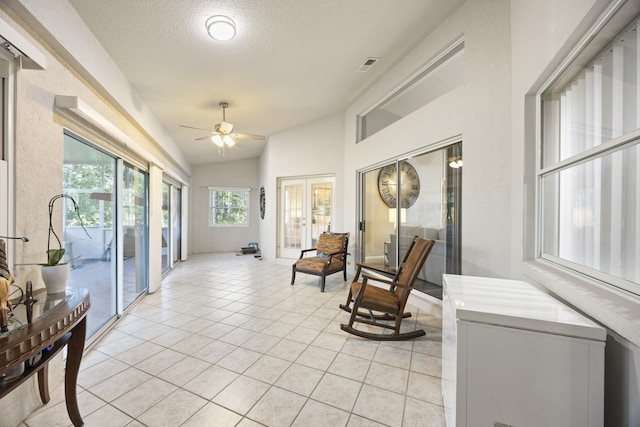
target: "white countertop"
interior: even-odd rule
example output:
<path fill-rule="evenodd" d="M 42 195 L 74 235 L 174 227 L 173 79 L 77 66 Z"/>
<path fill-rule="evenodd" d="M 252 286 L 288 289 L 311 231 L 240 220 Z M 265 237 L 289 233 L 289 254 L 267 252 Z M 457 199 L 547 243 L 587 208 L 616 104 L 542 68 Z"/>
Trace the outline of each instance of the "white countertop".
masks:
<path fill-rule="evenodd" d="M 457 319 L 562 335 L 602 341 L 606 341 L 606 330 L 597 324 L 533 285 L 522 281 L 444 274 L 443 304 L 453 304 Z"/>

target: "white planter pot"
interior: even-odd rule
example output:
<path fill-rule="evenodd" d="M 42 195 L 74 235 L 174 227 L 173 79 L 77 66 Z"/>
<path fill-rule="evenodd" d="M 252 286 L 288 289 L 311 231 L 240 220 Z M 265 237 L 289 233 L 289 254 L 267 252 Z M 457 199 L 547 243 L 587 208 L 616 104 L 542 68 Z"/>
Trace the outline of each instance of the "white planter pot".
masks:
<path fill-rule="evenodd" d="M 54 266 L 42 266 L 41 271 L 42 277 L 48 294 L 56 294 L 65 292 L 70 269 L 69 263 L 64 263 L 62 264 L 58 264 Z"/>

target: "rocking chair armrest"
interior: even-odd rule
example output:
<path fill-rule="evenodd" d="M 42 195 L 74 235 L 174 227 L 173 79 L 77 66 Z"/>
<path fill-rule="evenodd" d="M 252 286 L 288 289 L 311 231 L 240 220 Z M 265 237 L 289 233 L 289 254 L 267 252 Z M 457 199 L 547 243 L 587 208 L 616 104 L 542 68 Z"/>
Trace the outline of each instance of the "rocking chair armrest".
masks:
<path fill-rule="evenodd" d="M 398 282 L 392 282 L 393 286 L 401 288 L 409 289 L 413 288 L 412 287 L 406 284 Z"/>
<path fill-rule="evenodd" d="M 362 279 L 361 284 L 362 282 L 363 287 L 366 286 L 366 281 L 371 280 L 377 282 L 386 284 L 391 286 L 395 286 L 397 284 L 391 280 L 384 279 L 364 273 L 363 275 L 362 273 Z"/>
<path fill-rule="evenodd" d="M 367 280 L 371 280 L 390 285 L 390 286 L 403 288 L 407 289 L 412 288 L 406 284 L 389 280 L 382 279 L 378 277 L 372 276 L 365 273 L 365 274 L 362 275 L 363 279 L 362 284 L 366 287 L 365 283 Z"/>
<path fill-rule="evenodd" d="M 387 270 L 372 266 L 365 264 L 359 263 L 357 264 L 356 265 L 358 270 L 362 269 L 369 270 L 373 271 L 391 278 L 394 277 L 394 273 L 391 272 Z"/>

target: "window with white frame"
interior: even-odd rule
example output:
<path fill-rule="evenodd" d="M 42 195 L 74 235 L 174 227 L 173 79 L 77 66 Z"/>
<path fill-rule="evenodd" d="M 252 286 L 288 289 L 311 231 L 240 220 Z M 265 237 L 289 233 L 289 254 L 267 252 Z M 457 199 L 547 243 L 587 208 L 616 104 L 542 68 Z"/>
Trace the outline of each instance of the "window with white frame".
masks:
<path fill-rule="evenodd" d="M 537 169 L 539 194 L 538 250 L 539 256 L 573 270 L 634 293 L 640 294 L 640 179 L 638 171 L 640 164 L 640 33 L 637 29 L 640 18 L 627 19 L 620 25 L 620 18 L 625 11 L 614 14 L 590 39 L 575 57 L 541 93 L 541 134 L 540 155 Z"/>
<path fill-rule="evenodd" d="M 431 60 L 420 70 L 397 88 L 392 91 L 387 97 L 367 111 L 358 116 L 358 133 L 357 142 L 361 141 L 392 124 L 438 98 L 464 84 L 464 39 L 461 38 Z"/>
<path fill-rule="evenodd" d="M 249 211 L 250 189 L 216 188 L 210 186 L 209 191 L 210 220 L 209 225 L 213 227 L 218 226 L 249 226 Z"/>

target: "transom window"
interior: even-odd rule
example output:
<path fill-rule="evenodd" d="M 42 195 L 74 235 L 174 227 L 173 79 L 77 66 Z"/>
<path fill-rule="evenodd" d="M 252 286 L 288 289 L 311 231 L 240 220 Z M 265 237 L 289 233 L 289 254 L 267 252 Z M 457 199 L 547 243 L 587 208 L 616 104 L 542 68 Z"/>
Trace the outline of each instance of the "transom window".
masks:
<path fill-rule="evenodd" d="M 249 226 L 249 211 L 250 189 L 213 188 L 209 187 L 210 226 Z"/>
<path fill-rule="evenodd" d="M 640 67 L 638 17 L 633 18 L 626 26 L 618 23 L 623 12 L 619 12 L 601 29 L 557 78 L 551 82 L 541 96 L 542 137 L 538 167 L 540 221 L 539 226 L 539 256 L 579 272 L 640 295 L 640 175 L 637 171 L 640 164 Z"/>
<path fill-rule="evenodd" d="M 381 102 L 362 114 L 358 116 L 358 142 L 363 140 L 383 129 L 447 93 L 464 84 L 464 39 L 460 39 L 429 62 L 424 67 L 393 91 Z"/>

